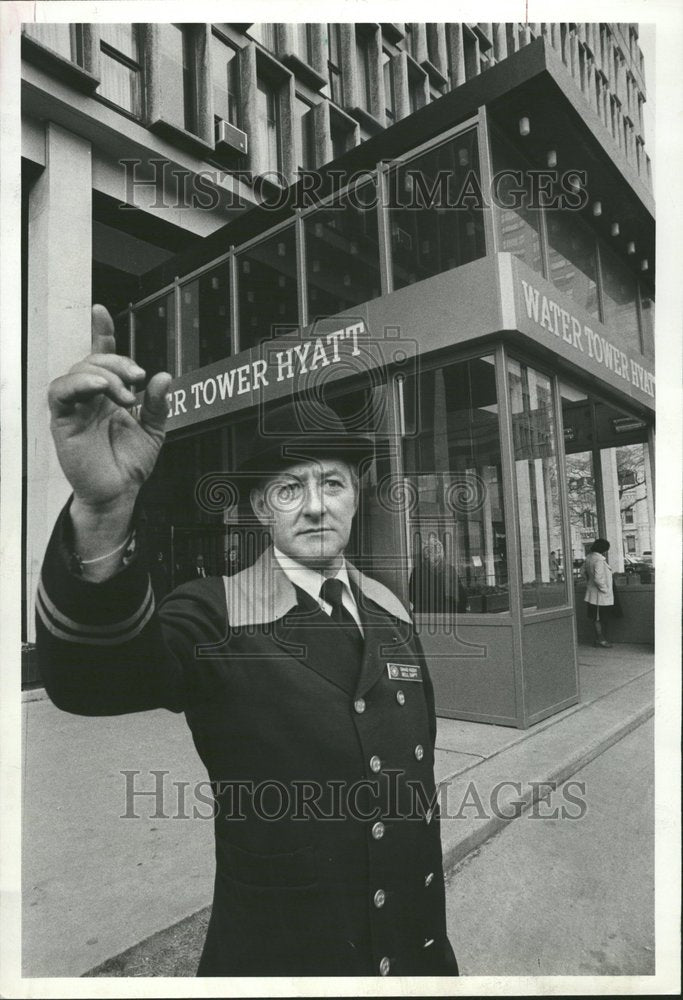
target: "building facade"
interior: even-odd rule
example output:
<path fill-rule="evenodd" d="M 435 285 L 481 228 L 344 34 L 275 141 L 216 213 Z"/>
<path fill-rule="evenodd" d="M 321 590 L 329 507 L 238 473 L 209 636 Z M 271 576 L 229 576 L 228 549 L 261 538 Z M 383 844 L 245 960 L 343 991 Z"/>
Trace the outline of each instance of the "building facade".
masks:
<path fill-rule="evenodd" d="M 246 565 L 263 542 L 225 475 L 236 466 L 259 413 L 266 421 L 272 403 L 298 392 L 324 398 L 355 429 L 372 434 L 377 444 L 352 542 L 356 561 L 413 603 L 443 715 L 525 727 L 578 701 L 576 650 L 585 628 L 580 567 L 593 539 L 607 536 L 626 615 L 614 625 L 615 641 L 651 641 L 653 632 L 654 220 L 650 167 L 643 140 L 644 71 L 636 24 L 373 24 L 26 25 L 23 39 L 24 317 L 26 400 L 26 642 L 31 642 L 32 598 L 49 529 L 68 492 L 51 451 L 45 416 L 46 382 L 88 352 L 90 303 L 103 302 L 116 318 L 117 342 L 147 370 L 172 372 L 167 444 L 145 494 L 152 547 L 175 583 L 199 553 L 215 574 Z"/>

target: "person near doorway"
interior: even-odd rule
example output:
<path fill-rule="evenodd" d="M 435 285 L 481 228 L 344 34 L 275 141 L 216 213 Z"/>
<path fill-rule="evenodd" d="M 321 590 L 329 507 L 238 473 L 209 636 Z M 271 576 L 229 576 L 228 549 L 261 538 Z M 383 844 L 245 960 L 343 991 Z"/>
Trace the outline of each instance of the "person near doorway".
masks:
<path fill-rule="evenodd" d="M 611 545 L 606 539 L 598 538 L 593 543 L 584 563 L 583 574 L 586 581 L 586 590 L 585 599 L 589 619 L 594 623 L 595 645 L 610 649 L 612 645 L 607 639 L 604 632 L 604 622 L 614 617 L 615 599 L 612 571 L 605 557 Z"/>
<path fill-rule="evenodd" d="M 188 579 L 203 579 L 208 575 L 206 569 L 203 554 L 197 554 Z"/>

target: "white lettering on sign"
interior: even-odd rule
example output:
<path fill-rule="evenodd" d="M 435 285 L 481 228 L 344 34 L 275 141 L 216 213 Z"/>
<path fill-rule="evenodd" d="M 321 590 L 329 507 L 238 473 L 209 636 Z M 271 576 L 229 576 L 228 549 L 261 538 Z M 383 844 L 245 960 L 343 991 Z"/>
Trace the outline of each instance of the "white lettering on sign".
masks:
<path fill-rule="evenodd" d="M 364 323 L 360 321 L 321 337 L 305 341 L 285 350 L 276 351 L 271 372 L 267 360 L 260 359 L 224 371 L 192 383 L 188 390 L 178 387 L 167 394 L 168 418 L 188 413 L 188 402 L 192 411 L 212 407 L 218 400 L 222 401 L 251 392 L 256 392 L 270 384 L 270 380 L 281 382 L 341 362 L 340 343 L 349 341 L 352 356 L 360 356 L 359 336 L 367 332 Z"/>
<path fill-rule="evenodd" d="M 625 353 L 600 334 L 594 331 L 522 278 L 522 283 L 527 316 L 548 332 L 568 343 L 576 350 L 604 366 L 618 376 L 629 382 L 651 397 L 655 396 L 655 378 L 653 373 L 645 369 L 633 359 L 629 359 Z"/>

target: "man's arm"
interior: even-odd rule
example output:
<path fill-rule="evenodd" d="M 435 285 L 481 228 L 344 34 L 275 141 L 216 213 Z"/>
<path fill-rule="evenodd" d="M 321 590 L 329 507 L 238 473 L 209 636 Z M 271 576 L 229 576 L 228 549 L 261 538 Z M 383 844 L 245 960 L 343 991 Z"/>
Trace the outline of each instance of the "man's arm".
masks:
<path fill-rule="evenodd" d="M 73 533 L 67 504 L 59 518 L 48 546 L 36 599 L 37 647 L 39 667 L 48 695 L 60 709 L 82 715 L 113 715 L 163 707 L 177 712 L 211 695 L 211 671 L 203 672 L 207 661 L 198 661 L 195 654 L 197 645 L 219 643 L 226 633 L 226 606 L 221 579 L 180 586 L 157 609 L 150 582 L 141 529 L 136 530 L 137 550 L 119 573 L 102 582 L 88 581 L 79 571 L 72 552 Z"/>

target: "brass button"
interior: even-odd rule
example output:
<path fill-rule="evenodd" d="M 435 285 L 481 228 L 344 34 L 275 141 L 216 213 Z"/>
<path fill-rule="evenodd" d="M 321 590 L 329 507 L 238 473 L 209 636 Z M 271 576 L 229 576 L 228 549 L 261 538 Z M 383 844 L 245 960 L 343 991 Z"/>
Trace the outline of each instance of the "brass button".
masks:
<path fill-rule="evenodd" d="M 434 873 L 430 871 L 425 878 L 425 887 L 428 887 L 432 882 L 434 877 Z"/>
<path fill-rule="evenodd" d="M 370 769 L 375 773 L 379 772 L 381 768 L 381 759 L 375 755 L 370 758 Z"/>
<path fill-rule="evenodd" d="M 378 909 L 384 906 L 386 898 L 384 890 L 380 889 L 375 892 L 373 899 L 374 905 Z"/>
<path fill-rule="evenodd" d="M 424 750 L 422 745 L 418 744 L 415 748 L 414 752 L 415 756 L 418 761 L 422 760 L 424 756 Z"/>
<path fill-rule="evenodd" d="M 377 840 L 381 839 L 384 835 L 385 829 L 384 825 L 381 821 L 377 821 L 373 826 L 371 830 L 372 837 Z"/>
<path fill-rule="evenodd" d="M 379 968 L 380 975 L 385 976 L 389 974 L 390 968 L 390 959 L 386 956 L 381 959 L 380 963 Z"/>
<path fill-rule="evenodd" d="M 433 945 L 434 943 L 434 939 L 425 939 L 424 946 L 422 947 L 427 948 Z"/>
<path fill-rule="evenodd" d="M 404 706 L 406 700 L 404 692 L 401 690 L 396 691 L 396 700 L 400 706 Z"/>
<path fill-rule="evenodd" d="M 364 699 L 360 698 L 354 702 L 354 709 L 357 714 L 361 714 L 365 711 L 366 707 L 366 703 Z"/>

